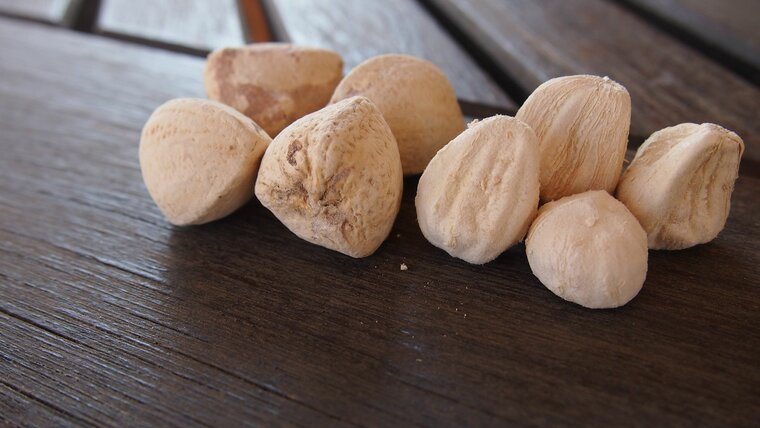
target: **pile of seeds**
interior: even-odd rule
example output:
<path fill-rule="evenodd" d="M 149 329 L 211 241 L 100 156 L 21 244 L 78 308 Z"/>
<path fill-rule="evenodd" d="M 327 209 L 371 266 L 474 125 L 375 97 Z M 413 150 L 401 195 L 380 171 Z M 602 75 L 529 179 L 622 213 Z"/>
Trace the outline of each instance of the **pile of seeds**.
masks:
<path fill-rule="evenodd" d="M 366 257 L 375 252 L 389 234 L 400 207 L 404 175 L 421 174 L 415 202 L 421 231 L 432 244 L 469 263 L 485 264 L 524 238 L 530 269 L 545 286 L 560 297 L 591 309 L 623 306 L 640 292 L 646 277 L 648 249 L 682 249 L 713 240 L 724 227 L 744 145 L 738 135 L 715 124 L 681 124 L 656 132 L 641 146 L 626 171 L 622 172 L 630 125 L 631 101 L 626 88 L 608 78 L 584 75 L 553 78 L 536 89 L 513 118 L 499 115 L 471 123 L 466 129 L 452 84 L 433 63 L 406 55 L 383 55 L 366 60 L 342 79 L 343 59 L 333 51 L 285 44 L 260 44 L 218 50 L 209 55 L 203 79 L 209 99 L 174 99 L 157 108 L 144 127 L 140 143 L 140 162 L 147 190 L 166 218 L 175 226 L 204 224 L 228 215 L 256 196 L 286 227 L 302 239 L 354 257 Z"/>

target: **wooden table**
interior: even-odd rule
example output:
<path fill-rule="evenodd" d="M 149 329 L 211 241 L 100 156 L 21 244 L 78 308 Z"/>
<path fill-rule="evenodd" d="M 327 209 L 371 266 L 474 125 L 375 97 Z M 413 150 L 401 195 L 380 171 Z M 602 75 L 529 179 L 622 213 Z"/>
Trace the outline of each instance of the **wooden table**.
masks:
<path fill-rule="evenodd" d="M 757 426 L 760 415 L 760 197 L 757 54 L 757 30 L 715 24 L 702 38 L 691 23 L 711 22 L 712 13 L 687 0 L 501 2 L 456 0 L 395 1 L 358 8 L 353 2 L 292 0 L 242 1 L 242 42 L 270 37 L 334 47 L 346 56 L 349 66 L 379 52 L 402 51 L 434 59 L 451 77 L 467 113 L 477 117 L 514 109 L 540 80 L 560 73 L 593 72 L 624 80 L 634 96 L 634 145 L 658 127 L 691 118 L 729 124 L 744 136 L 748 148 L 726 228 L 715 241 L 685 251 L 650 251 L 648 280 L 638 297 L 621 309 L 592 311 L 564 302 L 545 289 L 531 273 L 521 245 L 484 266 L 473 266 L 452 258 L 425 241 L 414 218 L 415 178 L 407 179 L 401 211 L 389 239 L 372 257 L 356 260 L 297 239 L 255 200 L 226 219 L 197 228 L 169 227 L 152 203 L 141 180 L 136 151 L 141 127 L 155 106 L 173 97 L 202 97 L 202 57 L 172 51 L 202 53 L 218 39 L 199 40 L 193 28 L 157 42 L 136 34 L 122 35 L 111 25 L 121 14 L 105 13 L 119 1 L 93 2 L 34 2 L 38 12 L 13 10 L 0 20 L 0 422 L 28 426 L 644 426 Z M 187 7 L 185 25 L 191 27 L 208 15 Z M 726 32 L 746 42 L 742 47 L 720 48 Z M 675 7 L 689 8 L 688 19 L 666 19 Z M 615 51 L 610 43 L 630 43 L 635 56 Z M 361 27 L 388 33 L 361 38 Z M 57 21 L 46 5 L 69 17 Z M 736 0 L 737 7 L 755 7 Z"/>

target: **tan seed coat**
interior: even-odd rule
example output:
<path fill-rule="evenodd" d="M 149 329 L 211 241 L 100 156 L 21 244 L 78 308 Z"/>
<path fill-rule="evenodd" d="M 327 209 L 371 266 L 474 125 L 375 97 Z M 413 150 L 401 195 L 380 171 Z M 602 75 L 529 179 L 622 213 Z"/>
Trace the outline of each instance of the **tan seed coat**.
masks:
<path fill-rule="evenodd" d="M 334 104 L 300 119 L 281 132 L 272 143 L 264 156 L 256 186 L 256 196 L 281 222 L 302 239 L 354 257 L 364 257 L 373 253 L 388 236 L 400 206 L 403 184 L 401 166 L 397 145 L 387 124 L 377 107 L 365 97 L 353 97 Z"/>
<path fill-rule="evenodd" d="M 398 143 L 404 174 L 420 174 L 438 150 L 464 130 L 464 120 L 453 87 L 440 69 L 431 62 L 406 55 L 391 54 L 374 57 L 364 62 L 352 70 L 339 84 L 332 98 L 333 103 L 349 97 L 359 95 L 367 97 L 377 105 L 388 123 Z"/>
<path fill-rule="evenodd" d="M 208 57 L 204 72 L 204 85 L 209 98 L 229 105 L 253 119 L 273 137 L 293 121 L 326 105 L 342 76 L 343 61 L 337 53 L 326 49 L 299 46 L 282 43 L 260 43 L 241 47 L 227 47 L 212 52 Z"/>
<path fill-rule="evenodd" d="M 271 140 L 268 135 L 251 120 L 228 106 L 213 101 L 197 99 L 174 99 L 156 109 L 143 128 L 139 150 L 140 164 L 144 181 L 151 196 L 166 218 L 175 225 L 201 224 L 226 216 L 248 201 L 253 195 L 253 187 L 261 158 Z"/>
<path fill-rule="evenodd" d="M 745 144 L 738 135 L 717 125 L 685 123 L 661 130 L 651 135 L 639 149 L 633 161 L 622 177 L 617 194 L 619 198 L 639 220 L 647 232 L 649 247 L 653 249 L 681 249 L 708 242 L 715 238 L 725 225 L 730 209 L 730 201 Z"/>
<path fill-rule="evenodd" d="M 495 116 L 473 124 L 436 154 L 420 178 L 416 199 L 417 216 L 423 234 L 432 244 L 469 263 L 482 264 L 490 261 L 523 238 L 536 214 L 539 196 L 539 163 L 537 138 L 531 128 L 519 120 L 505 116 Z"/>
<path fill-rule="evenodd" d="M 549 201 L 589 190 L 604 190 L 613 194 L 622 170 L 631 118 L 631 101 L 627 90 L 621 85 L 605 77 L 579 75 L 561 77 L 550 80 L 541 85 L 532 93 L 515 116 L 532 127 L 539 139 L 541 171 L 541 200 Z"/>
<path fill-rule="evenodd" d="M 542 206 L 536 219 L 531 226 L 526 242 L 526 251 L 531 270 L 546 287 L 561 298 L 589 308 L 612 308 L 624 305 L 636 296 L 642 287 L 646 277 L 648 255 L 646 234 L 636 219 L 623 204 L 604 191 L 591 191 L 559 199 Z"/>

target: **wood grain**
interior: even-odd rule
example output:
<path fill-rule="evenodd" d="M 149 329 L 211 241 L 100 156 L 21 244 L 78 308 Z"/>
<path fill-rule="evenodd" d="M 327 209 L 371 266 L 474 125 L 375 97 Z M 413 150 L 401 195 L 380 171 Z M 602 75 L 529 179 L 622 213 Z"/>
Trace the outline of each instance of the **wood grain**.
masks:
<path fill-rule="evenodd" d="M 720 1 L 688 0 L 625 0 L 641 7 L 694 36 L 720 48 L 740 58 L 750 64 L 756 69 L 760 69 L 760 31 L 758 31 L 758 17 L 760 17 L 760 2 L 753 0 L 726 0 Z"/>
<path fill-rule="evenodd" d="M 200 54 L 219 47 L 245 44 L 246 36 L 243 31 L 241 18 L 236 0 L 102 0 L 98 19 L 96 25 L 97 31 L 104 34 Z"/>
<path fill-rule="evenodd" d="M 0 0 L 0 14 L 3 14 L 36 20 L 63 26 L 70 26 L 73 22 L 74 16 L 81 4 L 81 0 Z"/>
<path fill-rule="evenodd" d="M 483 46 L 505 70 L 530 92 L 545 80 L 562 75 L 577 74 L 607 75 L 625 85 L 631 94 L 633 104 L 632 134 L 646 136 L 659 129 L 685 122 L 714 122 L 735 131 L 745 140 L 746 148 L 743 172 L 760 176 L 760 121 L 756 120 L 760 107 L 760 89 L 747 82 L 648 24 L 621 7 L 609 2 L 594 0 L 549 0 L 538 2 L 515 0 L 431 0 Z"/>
<path fill-rule="evenodd" d="M 325 47 L 335 50 L 343 56 L 346 66 L 346 72 L 370 57 L 386 53 L 404 53 L 427 59 L 439 66 L 453 83 L 459 98 L 469 102 L 493 105 L 497 107 L 514 109 L 515 105 L 508 97 L 453 40 L 422 7 L 413 0 L 365 1 L 298 0 L 266 0 L 273 29 L 281 39 L 303 44 Z"/>
<path fill-rule="evenodd" d="M 517 425 L 612 426 L 753 426 L 760 417 L 758 351 L 760 344 L 760 226 L 760 179 L 739 178 L 726 230 L 712 243 L 681 252 L 651 252 L 648 280 L 641 294 L 623 309 L 592 312 L 562 301 L 540 285 L 530 272 L 522 245 L 484 266 L 472 266 L 449 257 L 425 242 L 416 223 L 413 202 L 416 180 L 407 180 L 401 212 L 389 239 L 373 257 L 355 260 L 299 240 L 255 201 L 228 218 L 202 227 L 172 228 L 161 217 L 142 185 L 137 159 L 138 133 L 154 107 L 171 97 L 202 95 L 200 59 L 50 28 L 0 19 L 0 318 L 0 418 L 9 424 L 99 426 L 494 426 Z"/>

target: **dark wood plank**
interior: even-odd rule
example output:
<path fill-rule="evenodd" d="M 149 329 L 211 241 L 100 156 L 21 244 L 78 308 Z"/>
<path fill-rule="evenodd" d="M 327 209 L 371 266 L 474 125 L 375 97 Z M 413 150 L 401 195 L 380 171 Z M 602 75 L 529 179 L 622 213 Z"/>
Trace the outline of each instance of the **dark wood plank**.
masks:
<path fill-rule="evenodd" d="M 691 35 L 730 53 L 752 65 L 756 69 L 760 69 L 760 31 L 758 31 L 758 20 L 760 16 L 760 2 L 753 0 L 731 0 L 715 1 L 693 0 L 625 0 L 642 8 L 648 12 L 652 13 Z"/>
<path fill-rule="evenodd" d="M 651 252 L 649 278 L 640 296 L 619 311 L 589 311 L 562 301 L 543 288 L 531 274 L 522 247 L 515 247 L 487 266 L 472 266 L 451 258 L 424 241 L 416 223 L 413 201 L 417 181 L 408 179 L 400 215 L 390 238 L 373 257 L 357 260 L 300 241 L 255 201 L 225 220 L 201 227 L 173 228 L 164 222 L 141 183 L 136 150 L 141 127 L 153 108 L 170 97 L 201 95 L 201 59 L 0 19 L 0 296 L 0 410 L 10 424 L 130 426 L 357 426 L 491 426 L 520 425 L 647 426 L 658 425 L 751 426 L 760 418 L 758 352 L 760 348 L 760 245 L 760 179 L 740 177 L 727 229 L 712 243 L 681 252 Z"/>
<path fill-rule="evenodd" d="M 199 54 L 224 46 L 235 46 L 245 44 L 247 35 L 243 31 L 242 20 L 238 8 L 237 0 L 102 0 L 96 26 L 97 31 L 104 34 L 160 46 L 173 48 Z"/>
<path fill-rule="evenodd" d="M 415 0 L 364 1 L 297 0 L 265 0 L 274 30 L 281 39 L 303 44 L 320 46 L 335 50 L 343 56 L 347 71 L 370 57 L 386 53 L 405 53 L 430 60 L 440 67 L 453 83 L 459 98 L 469 102 L 491 105 L 514 110 L 515 104 L 480 68 Z"/>
<path fill-rule="evenodd" d="M 76 13 L 82 2 L 81 0 L 0 0 L 0 14 L 3 14 L 30 19 L 63 26 L 68 26 L 72 25 Z"/>
<path fill-rule="evenodd" d="M 71 425 L 75 422 L 70 416 L 65 414 L 65 411 L 51 403 L 40 402 L 31 392 L 19 390 L 5 380 L 11 377 L 5 375 L 3 380 L 0 380 L 0 422 L 21 421 L 28 426 L 57 426 L 59 427 Z M 0 320 L 4 316 L 0 313 Z"/>
<path fill-rule="evenodd" d="M 645 22 L 625 9 L 610 2 L 594 0 L 548 0 L 540 2 L 527 2 L 519 0 L 430 0 L 482 45 L 495 59 L 528 93 L 544 81 L 556 76 L 585 73 L 607 75 L 625 85 L 631 94 L 633 104 L 632 133 L 638 136 L 646 136 L 657 130 L 683 122 L 714 122 L 737 132 L 746 142 L 745 161 L 742 172 L 760 175 L 760 121 L 756 120 L 760 107 L 760 89 L 745 81 Z"/>

